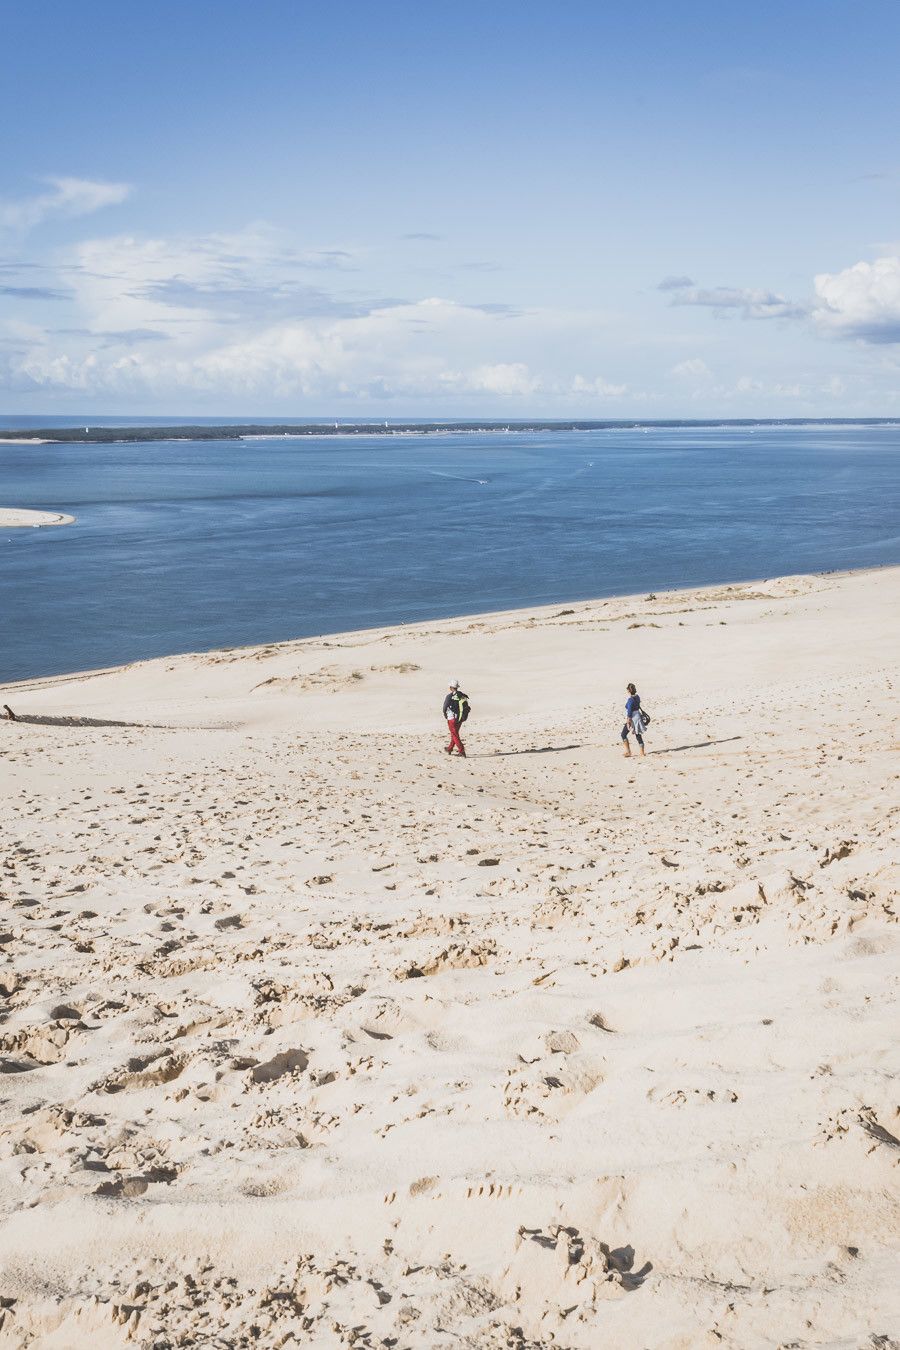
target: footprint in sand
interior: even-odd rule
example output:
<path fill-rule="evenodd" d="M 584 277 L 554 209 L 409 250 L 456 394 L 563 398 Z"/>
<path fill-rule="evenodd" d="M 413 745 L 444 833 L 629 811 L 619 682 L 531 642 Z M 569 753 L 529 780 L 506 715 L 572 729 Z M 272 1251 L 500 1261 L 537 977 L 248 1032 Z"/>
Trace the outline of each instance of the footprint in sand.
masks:
<path fill-rule="evenodd" d="M 620 1298 L 641 1286 L 653 1267 L 647 1261 L 637 1270 L 634 1248 L 628 1246 L 615 1249 L 589 1235 L 582 1235 L 576 1227 L 552 1223 L 547 1229 L 519 1228 L 514 1256 L 494 1282 L 499 1297 L 516 1303 L 527 1297 L 529 1304 L 544 1304 L 544 1318 L 567 1316 L 579 1306 L 593 1307 L 598 1301 Z"/>
<path fill-rule="evenodd" d="M 176 1168 L 169 1166 L 156 1166 L 141 1173 L 124 1176 L 117 1176 L 100 1184 L 93 1193 L 99 1197 L 115 1199 L 135 1199 L 144 1194 L 152 1184 L 170 1184 L 177 1179 L 178 1173 Z"/>
<path fill-rule="evenodd" d="M 300 1049 L 288 1049 L 277 1054 L 270 1059 L 253 1066 L 251 1072 L 251 1081 L 255 1084 L 268 1084 L 286 1075 L 304 1071 L 308 1067 L 309 1057 L 306 1052 Z"/>
<path fill-rule="evenodd" d="M 551 1055 L 519 1068 L 509 1070 L 503 1090 L 503 1107 L 508 1116 L 526 1119 L 530 1118 L 558 1121 L 573 1110 L 604 1081 L 605 1063 L 583 1053 L 561 1056 Z"/>
<path fill-rule="evenodd" d="M 0 1037 L 0 1055 L 13 1057 L 30 1069 L 59 1063 L 65 1056 L 75 1028 L 70 1018 L 59 1018 L 50 1025 L 37 1028 L 26 1028 Z M 21 1071 L 6 1068 L 5 1072 Z M 79 1026 L 80 1017 L 75 1013 Z"/>
<path fill-rule="evenodd" d="M 730 1089 L 708 1089 L 692 1088 L 668 1090 L 660 1087 L 651 1089 L 647 1094 L 647 1100 L 657 1104 L 680 1107 L 687 1105 L 704 1105 L 712 1103 L 723 1104 L 735 1104 L 739 1099 L 738 1094 Z"/>
<path fill-rule="evenodd" d="M 453 943 L 436 955 L 422 962 L 404 966 L 395 972 L 395 979 L 403 980 L 436 975 L 444 971 L 454 969 L 472 969 L 488 965 L 491 959 L 497 955 L 497 943 L 492 939 L 487 939 L 481 942 L 461 942 Z"/>
<path fill-rule="evenodd" d="M 111 1075 L 94 1089 L 111 1095 L 122 1091 L 136 1091 L 166 1084 L 175 1080 L 181 1075 L 188 1061 L 188 1056 L 176 1055 L 163 1051 L 149 1055 L 130 1059 L 125 1069 Z"/>

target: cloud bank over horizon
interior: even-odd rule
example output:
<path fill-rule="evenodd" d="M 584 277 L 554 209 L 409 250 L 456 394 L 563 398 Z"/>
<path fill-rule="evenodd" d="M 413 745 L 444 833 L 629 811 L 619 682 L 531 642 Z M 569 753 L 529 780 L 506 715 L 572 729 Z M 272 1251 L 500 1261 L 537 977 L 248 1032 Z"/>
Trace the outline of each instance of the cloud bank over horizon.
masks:
<path fill-rule="evenodd" d="M 646 344 L 645 373 L 657 372 L 657 383 L 622 378 L 621 331 L 626 330 L 632 363 L 642 348 L 642 336 L 617 314 L 595 307 L 512 306 L 508 303 L 424 294 L 384 295 L 371 284 L 380 267 L 375 245 L 307 246 L 288 230 L 259 221 L 231 231 L 150 236 L 139 232 L 83 237 L 0 263 L 0 296 L 9 302 L 0 330 L 0 387 L 5 394 L 137 409 L 199 406 L 332 411 L 466 411 L 559 415 L 667 415 L 673 408 L 702 416 L 703 406 L 728 409 L 775 398 L 785 405 L 846 399 L 847 386 L 840 374 L 765 381 L 744 370 L 725 383 L 715 368 L 721 321 L 761 321 L 858 346 L 900 345 L 900 257 L 888 256 L 811 278 L 809 300 L 793 300 L 768 288 L 699 284 L 687 274 L 670 274 L 655 286 L 665 309 L 707 311 L 714 328 Z M 61 177 L 47 194 L 6 204 L 4 220 L 27 234 L 54 215 L 72 220 L 123 203 L 132 191 L 126 185 Z M 409 242 L 443 243 L 430 233 L 409 232 Z M 673 360 L 688 342 L 702 350 Z"/>
<path fill-rule="evenodd" d="M 287 232 L 259 223 L 230 234 L 160 238 L 120 235 L 84 239 L 61 251 L 55 263 L 22 263 L 19 267 L 64 280 L 64 286 L 5 287 L 20 297 L 65 300 L 73 313 L 64 326 L 31 317 L 9 323 L 5 351 L 0 347 L 0 370 L 6 389 L 134 398 L 239 397 L 264 403 L 295 399 L 360 400 L 422 399 L 485 395 L 501 399 L 535 395 L 599 399 L 625 391 L 596 372 L 577 369 L 567 378 L 534 373 L 526 359 L 505 359 L 509 350 L 533 352 L 548 324 L 565 330 L 566 316 L 515 312 L 507 305 L 427 296 L 411 299 L 383 296 L 366 289 L 358 260 L 350 249 L 298 249 Z M 308 280 L 308 275 L 332 273 L 330 285 Z M 584 317 L 574 315 L 568 326 L 583 329 Z"/>
<path fill-rule="evenodd" d="M 672 406 L 701 416 L 697 403 L 725 407 L 773 397 L 787 404 L 818 398 L 824 405 L 846 396 L 847 386 L 838 373 L 814 382 L 761 379 L 742 371 L 728 384 L 716 374 L 716 333 L 695 332 L 694 344 L 705 351 L 660 364 L 651 346 L 647 364 L 658 368 L 658 385 L 621 378 L 619 316 L 593 308 L 524 307 L 444 296 L 378 294 L 370 284 L 375 249 L 362 246 L 306 246 L 289 231 L 258 221 L 231 232 L 150 236 L 137 232 L 76 238 L 46 253 L 0 262 L 0 294 L 12 305 L 0 328 L 0 388 L 6 393 L 129 407 L 201 406 L 386 411 L 475 409 L 479 412 L 666 416 Z M 699 284 L 686 274 L 670 275 L 655 286 L 666 308 L 707 310 L 712 320 L 768 321 L 860 346 L 900 344 L 900 257 L 890 256 L 812 277 L 811 299 L 798 301 L 764 288 Z M 21 199 L 6 217 L 34 230 L 53 213 L 74 218 L 122 203 L 131 192 L 126 186 L 66 178 L 46 198 Z M 670 356 L 691 339 L 681 334 L 672 342 Z M 640 334 L 628 340 L 640 352 Z"/>

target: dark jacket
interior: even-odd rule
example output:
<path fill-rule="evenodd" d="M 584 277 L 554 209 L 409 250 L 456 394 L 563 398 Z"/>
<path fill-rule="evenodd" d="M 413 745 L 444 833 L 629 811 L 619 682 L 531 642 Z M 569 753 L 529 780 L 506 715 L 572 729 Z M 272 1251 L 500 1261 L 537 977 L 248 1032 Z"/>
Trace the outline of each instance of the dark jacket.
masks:
<path fill-rule="evenodd" d="M 443 715 L 446 720 L 451 715 L 461 725 L 469 715 L 470 707 L 468 696 L 459 690 L 448 693 L 444 700 L 443 707 Z"/>

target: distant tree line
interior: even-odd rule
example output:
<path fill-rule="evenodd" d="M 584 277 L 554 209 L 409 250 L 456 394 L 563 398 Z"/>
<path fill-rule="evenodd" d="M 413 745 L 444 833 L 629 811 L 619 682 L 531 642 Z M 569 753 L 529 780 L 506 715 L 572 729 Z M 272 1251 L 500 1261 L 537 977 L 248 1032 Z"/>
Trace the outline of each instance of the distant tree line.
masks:
<path fill-rule="evenodd" d="M 84 443 L 129 443 L 165 440 L 207 441 L 216 440 L 239 440 L 244 437 L 381 435 L 486 432 L 534 432 L 731 427 L 829 425 L 887 425 L 897 420 L 889 418 L 795 418 L 763 419 L 570 420 L 370 422 L 303 424 L 286 423 L 274 425 L 269 424 L 171 425 L 116 427 L 72 427 L 0 429 L 0 442 L 6 439 Z"/>

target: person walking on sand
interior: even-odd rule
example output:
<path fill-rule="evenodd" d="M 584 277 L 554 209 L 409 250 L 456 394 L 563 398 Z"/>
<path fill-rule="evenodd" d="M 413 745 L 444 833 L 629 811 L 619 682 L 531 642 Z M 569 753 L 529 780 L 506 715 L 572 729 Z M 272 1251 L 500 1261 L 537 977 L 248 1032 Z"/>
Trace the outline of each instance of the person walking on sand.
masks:
<path fill-rule="evenodd" d="M 460 756 L 466 757 L 466 752 L 459 733 L 462 725 L 469 715 L 470 707 L 468 698 L 460 689 L 458 680 L 450 681 L 448 692 L 443 702 L 443 714 L 447 722 L 451 742 L 445 748 L 447 754 L 452 755 L 454 748 Z"/>
<path fill-rule="evenodd" d="M 628 697 L 625 708 L 626 720 L 621 733 L 625 757 L 631 757 L 632 753 L 628 735 L 633 732 L 642 756 L 645 752 L 643 734 L 648 720 L 642 711 L 640 697 L 633 683 L 629 683 L 627 687 Z"/>

